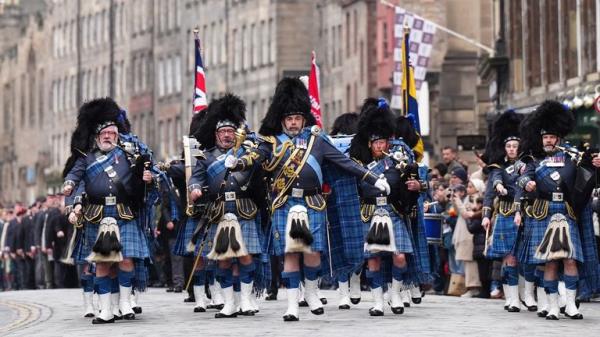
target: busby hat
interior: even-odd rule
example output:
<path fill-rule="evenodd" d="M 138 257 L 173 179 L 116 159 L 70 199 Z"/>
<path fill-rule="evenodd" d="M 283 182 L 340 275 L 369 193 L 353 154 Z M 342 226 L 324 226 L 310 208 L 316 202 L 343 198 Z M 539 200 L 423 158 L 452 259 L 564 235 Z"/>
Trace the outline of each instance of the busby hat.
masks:
<path fill-rule="evenodd" d="M 523 153 L 532 155 L 536 157 L 544 156 L 542 140 L 542 135 L 551 134 L 563 138 L 571 132 L 575 125 L 575 120 L 572 111 L 559 102 L 551 100 L 547 100 L 537 107 L 530 115 L 525 118 L 521 124 L 520 132 L 522 141 L 520 145 Z"/>
<path fill-rule="evenodd" d="M 286 77 L 281 80 L 277 86 L 271 103 L 259 129 L 259 133 L 265 136 L 273 136 L 281 133 L 283 129 L 281 124 L 284 117 L 292 115 L 302 115 L 306 121 L 304 127 L 315 125 L 316 121 L 314 117 L 311 113 L 311 106 L 307 88 L 298 78 L 292 78 Z"/>
<path fill-rule="evenodd" d="M 351 135 L 356 133 L 357 125 L 359 117 L 357 113 L 353 112 L 349 112 L 341 115 L 336 118 L 333 125 L 330 135 Z"/>
<path fill-rule="evenodd" d="M 350 147 L 350 156 L 364 163 L 370 162 L 372 159 L 370 147 L 370 142 L 379 139 L 386 139 L 392 137 L 395 130 L 394 117 L 387 102 L 382 98 L 378 99 L 372 98 L 367 98 L 363 104 L 359 118 L 356 134 L 352 140 Z"/>
<path fill-rule="evenodd" d="M 519 128 L 522 120 L 522 115 L 517 114 L 514 110 L 507 110 L 496 118 L 491 125 L 490 136 L 487 144 L 486 145 L 485 153 L 483 157 L 486 159 L 487 164 L 500 163 L 504 161 L 505 153 L 504 147 L 507 142 L 513 140 L 520 141 L 520 132 Z"/>
<path fill-rule="evenodd" d="M 415 130 L 413 121 L 410 119 L 413 117 L 405 116 L 398 116 L 395 121 L 395 136 L 403 139 L 403 140 L 410 148 L 414 148 L 418 144 L 420 136 Z"/>
<path fill-rule="evenodd" d="M 202 120 L 196 131 L 193 135 L 196 138 L 203 148 L 208 149 L 215 146 L 215 131 L 219 128 L 227 126 L 236 129 L 244 124 L 246 119 L 246 106 L 244 101 L 237 96 L 229 93 L 224 96 L 211 102 L 206 110 L 206 114 Z"/>
<path fill-rule="evenodd" d="M 71 154 L 66 163 L 63 172 L 63 177 L 69 172 L 78 157 L 94 148 L 95 144 L 95 138 L 100 131 L 109 126 L 117 126 L 119 133 L 130 133 L 131 126 L 124 110 L 122 110 L 112 98 L 107 97 L 92 100 L 85 103 L 79 109 L 76 128 L 71 137 Z"/>

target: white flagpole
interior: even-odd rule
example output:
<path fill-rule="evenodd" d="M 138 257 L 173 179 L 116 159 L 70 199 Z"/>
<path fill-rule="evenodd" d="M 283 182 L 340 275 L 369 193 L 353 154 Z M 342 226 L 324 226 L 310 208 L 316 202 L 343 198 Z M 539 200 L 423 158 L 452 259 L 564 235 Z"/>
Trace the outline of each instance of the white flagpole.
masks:
<path fill-rule="evenodd" d="M 486 51 L 492 56 L 494 55 L 494 49 L 479 42 L 473 39 L 459 33 L 444 26 L 442 26 L 428 19 L 423 18 L 426 20 L 438 29 L 439 29 L 453 36 L 471 44 L 477 47 Z M 397 6 L 385 0 L 380 0 L 381 3 L 387 6 L 392 7 L 397 7 Z M 415 15 L 417 14 L 412 12 L 406 11 Z"/>

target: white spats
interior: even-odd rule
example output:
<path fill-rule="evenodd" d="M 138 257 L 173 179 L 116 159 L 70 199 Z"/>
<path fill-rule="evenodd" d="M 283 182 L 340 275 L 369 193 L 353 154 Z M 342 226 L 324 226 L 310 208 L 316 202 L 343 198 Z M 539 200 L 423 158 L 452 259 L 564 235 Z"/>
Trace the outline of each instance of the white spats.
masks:
<path fill-rule="evenodd" d="M 93 304 L 93 292 L 91 291 L 89 292 L 83 292 L 84 317 L 94 317 L 95 313 L 94 307 Z"/>
<path fill-rule="evenodd" d="M 341 310 L 345 310 L 350 309 L 350 304 L 349 287 L 348 282 L 338 282 L 338 292 L 340 297 L 339 298 L 338 308 Z"/>
<path fill-rule="evenodd" d="M 204 285 L 194 285 L 193 287 L 193 291 L 195 299 L 196 300 L 194 308 L 194 312 L 205 312 L 207 304 L 206 303 L 206 298 L 205 289 Z"/>
<path fill-rule="evenodd" d="M 320 299 L 317 292 L 318 284 L 318 280 L 313 280 L 313 281 L 305 279 L 305 288 L 304 295 L 305 299 L 308 304 L 310 309 L 313 314 L 318 315 L 323 314 L 324 310 Z"/>

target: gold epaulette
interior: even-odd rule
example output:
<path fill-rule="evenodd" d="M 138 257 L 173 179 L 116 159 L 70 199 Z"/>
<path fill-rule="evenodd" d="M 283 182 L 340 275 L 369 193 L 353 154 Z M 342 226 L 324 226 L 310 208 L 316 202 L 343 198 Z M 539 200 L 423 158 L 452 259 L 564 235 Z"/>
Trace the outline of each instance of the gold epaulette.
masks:
<path fill-rule="evenodd" d="M 493 164 L 491 164 L 486 167 L 491 168 L 496 168 L 500 169 L 502 168 L 499 164 L 495 163 Z"/>
<path fill-rule="evenodd" d="M 276 142 L 276 138 L 273 136 L 265 136 L 259 135 L 258 138 L 261 141 L 273 144 L 277 143 Z"/>

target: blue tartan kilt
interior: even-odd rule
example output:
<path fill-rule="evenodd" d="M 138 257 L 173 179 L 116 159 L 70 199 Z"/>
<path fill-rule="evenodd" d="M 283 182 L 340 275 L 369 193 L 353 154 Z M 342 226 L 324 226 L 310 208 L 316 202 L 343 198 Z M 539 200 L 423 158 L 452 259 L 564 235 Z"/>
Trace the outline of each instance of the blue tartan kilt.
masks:
<path fill-rule="evenodd" d="M 491 244 L 489 246 L 487 252 L 486 257 L 490 259 L 504 258 L 504 257 L 515 253 L 515 246 L 517 238 L 518 228 L 514 222 L 514 215 L 506 216 L 501 214 L 497 214 L 493 227 L 492 238 Z"/>
<path fill-rule="evenodd" d="M 395 253 L 398 254 L 402 253 L 411 254 L 413 253 L 413 245 L 411 237 L 405 222 L 389 205 L 384 205 L 386 206 L 381 206 L 389 213 L 393 226 L 396 249 Z M 364 250 L 364 258 L 369 258 L 389 254 L 389 252 L 385 252 L 371 253 L 368 251 Z M 366 241 L 366 237 L 370 228 L 371 222 L 363 223 L 364 235 L 365 243 Z"/>
<path fill-rule="evenodd" d="M 290 196 L 285 204 L 274 211 L 272 218 L 272 250 L 271 254 L 281 256 L 285 254 L 285 238 L 287 217 L 290 208 L 297 205 L 301 205 L 307 208 L 308 214 L 309 227 L 313 237 L 313 242 L 311 246 L 312 251 L 317 252 L 322 252 L 326 249 L 324 235 L 325 237 L 326 223 L 327 219 L 326 210 L 318 211 L 313 209 L 308 206 L 303 198 L 296 198 Z"/>
<path fill-rule="evenodd" d="M 543 240 L 545 232 L 550 221 L 551 215 L 558 213 L 564 214 L 569 224 L 569 230 L 573 247 L 573 259 L 579 262 L 583 262 L 583 255 L 581 242 L 578 225 L 571 217 L 567 215 L 567 211 L 564 203 L 560 202 L 550 202 L 547 216 L 543 219 L 539 220 L 526 216 L 524 226 L 522 239 L 518 245 L 517 256 L 520 263 L 525 264 L 544 264 L 549 261 L 536 259 L 535 254 L 536 250 Z"/>
<path fill-rule="evenodd" d="M 120 240 L 122 247 L 122 253 L 124 258 L 135 258 L 142 259 L 149 258 L 150 254 L 146 237 L 135 219 L 127 221 L 119 218 L 116 206 L 104 206 L 103 211 L 103 217 L 112 217 L 116 219 L 119 226 L 120 234 Z M 99 224 L 85 222 L 82 235 L 78 238 L 73 255 L 74 260 L 79 264 L 87 263 L 86 259 L 90 254 L 98 236 Z"/>
<path fill-rule="evenodd" d="M 225 208 L 224 213 L 231 213 L 235 214 L 242 230 L 242 236 L 247 250 L 249 254 L 258 254 L 262 253 L 262 244 L 260 239 L 259 230 L 260 222 L 258 218 L 250 219 L 244 219 L 238 215 L 235 201 L 227 201 L 225 204 Z M 206 257 L 212 249 L 217 232 L 218 223 L 210 224 L 205 243 L 202 248 L 201 256 Z M 197 256 L 200 252 L 201 243 L 197 243 L 195 254 Z"/>
<path fill-rule="evenodd" d="M 186 222 L 179 229 L 173 249 L 173 254 L 180 256 L 191 256 L 192 254 L 187 252 L 187 245 L 191 240 L 195 229 L 199 221 L 199 218 L 186 217 Z"/>

